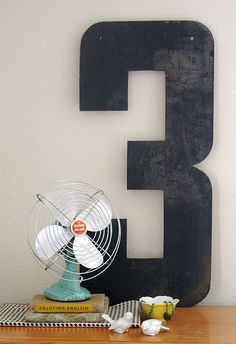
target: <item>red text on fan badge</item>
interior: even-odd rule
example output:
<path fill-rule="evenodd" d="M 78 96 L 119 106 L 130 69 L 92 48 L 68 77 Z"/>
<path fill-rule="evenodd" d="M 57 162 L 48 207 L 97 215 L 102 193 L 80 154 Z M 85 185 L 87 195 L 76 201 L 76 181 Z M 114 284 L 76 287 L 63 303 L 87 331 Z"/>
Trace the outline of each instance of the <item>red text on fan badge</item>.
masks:
<path fill-rule="evenodd" d="M 72 222 L 71 227 L 71 231 L 76 235 L 82 235 L 86 233 L 87 231 L 86 225 L 85 222 L 79 219 L 76 219 Z"/>

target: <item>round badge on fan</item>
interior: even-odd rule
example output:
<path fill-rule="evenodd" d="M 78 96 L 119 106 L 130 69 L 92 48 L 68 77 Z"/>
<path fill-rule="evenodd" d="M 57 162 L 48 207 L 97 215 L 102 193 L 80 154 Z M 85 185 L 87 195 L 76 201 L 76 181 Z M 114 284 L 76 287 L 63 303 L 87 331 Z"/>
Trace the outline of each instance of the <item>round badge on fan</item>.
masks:
<path fill-rule="evenodd" d="M 83 235 L 86 234 L 87 230 L 87 228 L 86 224 L 83 220 L 77 219 L 76 219 L 72 222 L 71 226 L 71 230 L 72 232 L 75 236 L 79 235 Z"/>

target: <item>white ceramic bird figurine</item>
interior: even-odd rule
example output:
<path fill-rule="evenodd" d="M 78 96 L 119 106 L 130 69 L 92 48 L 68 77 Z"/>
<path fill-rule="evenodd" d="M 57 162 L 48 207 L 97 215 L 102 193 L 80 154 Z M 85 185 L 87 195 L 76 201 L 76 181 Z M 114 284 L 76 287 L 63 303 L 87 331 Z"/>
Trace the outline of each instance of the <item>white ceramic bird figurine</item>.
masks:
<path fill-rule="evenodd" d="M 141 327 L 142 330 L 145 335 L 153 336 L 159 333 L 161 331 L 159 330 L 169 331 L 169 328 L 164 326 L 162 326 L 162 322 L 156 319 L 149 319 L 144 321 L 143 320 Z"/>
<path fill-rule="evenodd" d="M 112 330 L 118 333 L 123 333 L 125 332 L 131 327 L 133 318 L 133 314 L 130 312 L 126 312 L 123 317 L 116 320 L 111 319 L 107 314 L 103 314 L 102 317 L 111 324 L 109 330 Z"/>

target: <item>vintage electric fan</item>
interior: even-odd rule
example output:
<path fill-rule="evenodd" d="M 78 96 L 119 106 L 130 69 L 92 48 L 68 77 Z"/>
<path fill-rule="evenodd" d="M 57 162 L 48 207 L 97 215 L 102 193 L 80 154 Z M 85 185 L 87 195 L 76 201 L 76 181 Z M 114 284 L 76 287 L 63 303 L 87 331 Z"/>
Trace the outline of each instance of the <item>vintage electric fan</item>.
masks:
<path fill-rule="evenodd" d="M 54 300 L 67 301 L 76 301 L 89 299 L 91 295 L 89 291 L 80 285 L 82 281 L 91 279 L 99 275 L 107 269 L 111 264 L 117 252 L 120 242 L 121 235 L 120 222 L 115 209 L 102 190 L 88 184 L 80 182 L 62 181 L 54 184 L 43 194 L 37 194 L 36 200 L 28 216 L 26 227 L 28 243 L 36 260 L 40 266 L 50 273 L 60 278 L 59 281 L 48 287 L 44 292 L 47 297 Z"/>

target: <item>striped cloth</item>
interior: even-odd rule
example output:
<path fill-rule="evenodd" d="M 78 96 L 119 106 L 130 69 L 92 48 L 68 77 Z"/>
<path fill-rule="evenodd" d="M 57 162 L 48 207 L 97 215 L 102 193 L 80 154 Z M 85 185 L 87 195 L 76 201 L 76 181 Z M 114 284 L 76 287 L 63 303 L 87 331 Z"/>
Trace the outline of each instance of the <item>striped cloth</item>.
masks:
<path fill-rule="evenodd" d="M 47 322 L 43 323 L 35 323 L 26 321 L 26 314 L 29 309 L 29 304 L 4 303 L 0 305 L 0 326 L 16 326 L 39 327 L 107 327 L 110 325 L 107 323 L 76 323 L 72 322 L 54 323 Z M 132 327 L 139 327 L 140 325 L 139 304 L 137 300 L 132 300 L 130 301 L 126 301 L 113 306 L 109 306 L 108 314 L 111 318 L 115 320 L 121 318 L 127 311 L 132 312 L 133 316 L 133 323 Z"/>

